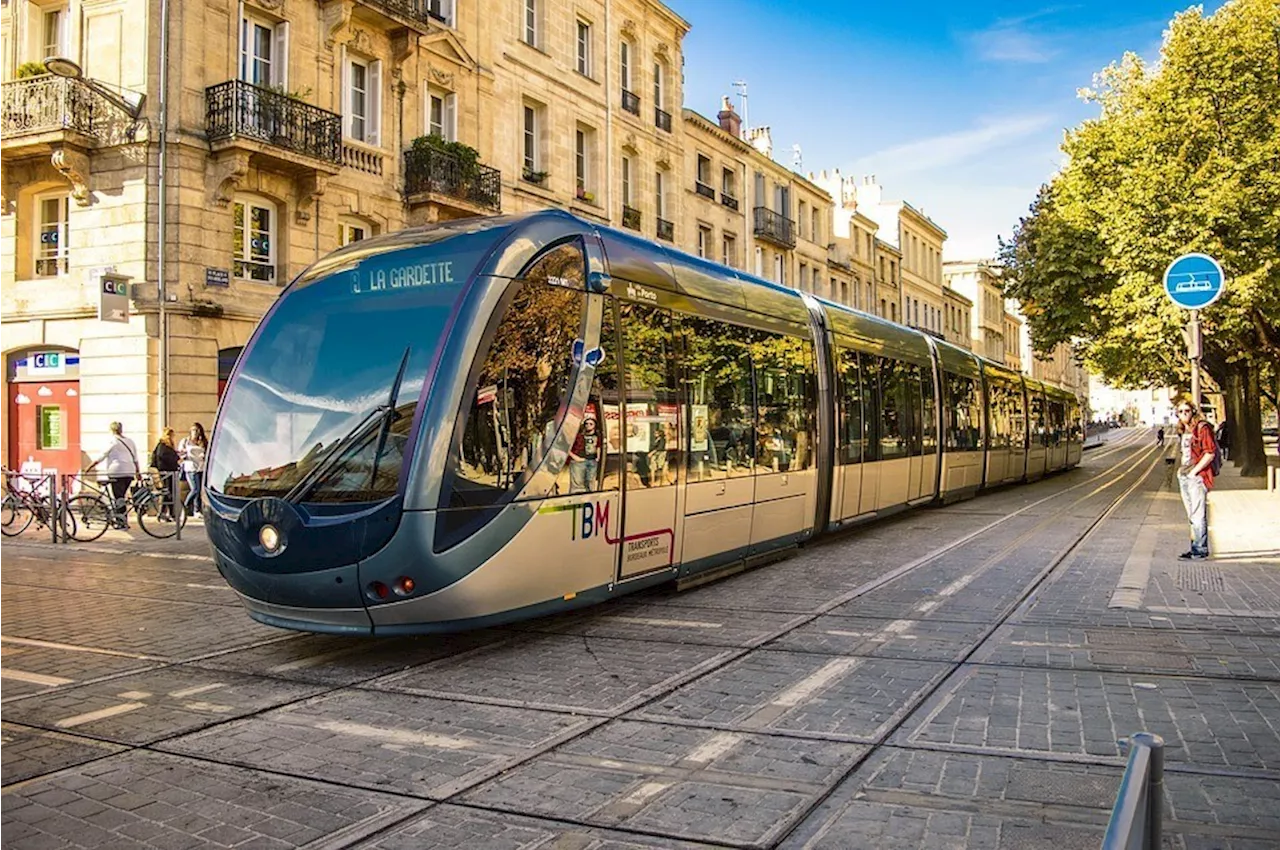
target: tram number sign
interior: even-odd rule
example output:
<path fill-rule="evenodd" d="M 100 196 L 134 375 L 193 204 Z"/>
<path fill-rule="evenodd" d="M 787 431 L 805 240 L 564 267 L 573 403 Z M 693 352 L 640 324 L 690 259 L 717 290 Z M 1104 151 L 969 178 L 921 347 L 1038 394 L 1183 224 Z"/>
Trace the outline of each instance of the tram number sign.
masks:
<path fill-rule="evenodd" d="M 129 323 L 129 276 L 105 272 L 100 275 L 99 288 L 100 295 L 99 302 L 99 320 L 108 322 Z"/>

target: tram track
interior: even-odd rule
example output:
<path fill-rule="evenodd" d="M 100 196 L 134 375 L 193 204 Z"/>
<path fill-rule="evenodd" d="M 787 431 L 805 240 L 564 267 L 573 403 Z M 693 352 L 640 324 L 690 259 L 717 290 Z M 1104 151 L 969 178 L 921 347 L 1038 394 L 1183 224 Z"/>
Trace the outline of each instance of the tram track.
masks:
<path fill-rule="evenodd" d="M 1105 481 L 1069 503 L 1069 508 L 1086 503 L 1124 480 L 1147 461 L 1151 448 L 1127 455 L 1084 480 L 1032 502 L 823 604 L 815 611 L 793 617 L 779 627 L 738 647 L 728 648 L 709 661 L 663 683 L 661 691 L 584 720 L 584 724 L 569 735 L 559 736 L 456 787 L 444 798 L 387 791 L 361 784 L 307 776 L 311 780 L 355 790 L 369 790 L 503 814 L 527 814 L 499 806 L 484 805 L 460 799 L 464 793 L 618 719 L 644 723 L 673 723 L 636 716 L 640 710 L 705 677 L 710 676 L 784 636 L 788 635 L 844 604 L 939 560 L 946 554 L 993 531 L 1001 525 L 1065 495 Z M 1053 573 L 1127 497 L 1139 487 L 1158 458 L 1133 483 L 1110 502 L 1095 519 L 1027 583 L 1012 604 L 1005 606 L 996 620 L 967 649 L 961 659 L 950 664 L 950 670 L 904 705 L 894 724 L 866 744 L 868 750 L 831 783 L 805 810 L 797 814 L 783 832 L 769 840 L 768 846 L 775 846 L 790 834 L 913 717 L 919 707 L 940 690 L 1001 626 L 1014 616 Z M 201 728 L 201 733 L 229 724 L 238 723 L 297 704 L 317 700 L 344 690 L 371 690 L 366 686 L 387 674 L 377 673 L 354 682 L 349 682 Z M 1024 531 L 1012 543 L 984 561 L 984 571 L 1057 519 L 1052 514 Z M 130 748 L 151 752 L 171 754 L 161 746 L 170 741 L 193 733 L 189 730 Z M 245 649 L 241 647 L 170 662 L 164 666 L 200 667 L 200 661 Z M 610 829 L 639 836 L 670 840 L 673 834 L 615 824 Z M 420 814 L 416 812 L 384 825 L 362 841 L 391 832 Z M 559 822 L 597 829 L 601 824 L 559 816 Z M 413 665 L 407 670 L 458 659 L 459 653 Z M 759 847 L 758 843 L 720 840 L 719 846 L 740 848 Z M 494 700 L 481 698 L 467 699 L 452 695 L 452 701 L 495 705 Z M 295 777 L 298 773 L 246 765 L 264 773 Z M 185 754 L 187 758 L 218 764 L 235 763 Z M 1136 440 L 1114 448 L 1113 453 L 1136 448 Z M 800 737 L 783 730 L 768 730 L 768 734 L 783 737 Z M 700 728 L 717 728 L 708 723 L 689 723 Z M 493 648 L 493 643 L 471 650 L 472 653 Z M 507 641 L 499 640 L 497 645 L 520 640 L 514 635 Z M 836 536 L 833 542 L 839 543 L 846 536 Z M 682 837 L 707 842 L 706 838 Z"/>

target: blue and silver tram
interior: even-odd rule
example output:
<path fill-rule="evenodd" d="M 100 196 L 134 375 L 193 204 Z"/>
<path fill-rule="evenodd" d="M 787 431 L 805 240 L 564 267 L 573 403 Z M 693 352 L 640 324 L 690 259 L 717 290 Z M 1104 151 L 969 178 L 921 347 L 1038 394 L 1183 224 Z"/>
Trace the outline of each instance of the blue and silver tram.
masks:
<path fill-rule="evenodd" d="M 282 294 L 244 349 L 221 406 L 207 467 L 207 527 L 218 568 L 257 621 L 316 633 L 395 634 L 458 630 L 544 614 L 672 580 L 692 583 L 769 560 L 820 534 L 928 502 L 957 500 L 989 487 L 1033 479 L 1078 463 L 1083 432 L 1077 399 L 928 336 L 554 210 L 525 215 L 465 220 L 356 243 L 314 264 Z"/>

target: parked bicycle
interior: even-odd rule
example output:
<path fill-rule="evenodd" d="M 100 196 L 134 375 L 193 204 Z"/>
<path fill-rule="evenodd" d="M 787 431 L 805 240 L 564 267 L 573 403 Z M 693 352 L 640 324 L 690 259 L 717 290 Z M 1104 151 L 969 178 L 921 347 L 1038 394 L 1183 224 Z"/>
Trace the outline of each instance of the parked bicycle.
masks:
<path fill-rule="evenodd" d="M 130 527 L 129 515 L 135 516 L 139 527 L 151 537 L 163 539 L 174 536 L 187 519 L 180 506 L 171 511 L 169 494 L 166 489 L 173 486 L 173 481 L 155 473 L 135 477 L 122 504 L 117 505 L 110 492 L 98 483 L 83 476 L 73 476 L 79 483 L 81 491 L 67 501 L 65 513 L 71 520 L 71 526 L 65 527 L 67 536 L 79 542 L 90 542 L 99 538 L 110 528 L 126 530 Z"/>
<path fill-rule="evenodd" d="M 0 531 L 4 536 L 13 537 L 23 533 L 34 523 L 39 530 L 50 529 L 58 512 L 55 500 L 50 497 L 51 478 L 21 474 L 5 468 L 3 472 L 5 480 L 3 502 L 0 508 Z M 74 536 L 76 532 L 76 519 L 64 517 L 62 527 L 63 534 Z"/>

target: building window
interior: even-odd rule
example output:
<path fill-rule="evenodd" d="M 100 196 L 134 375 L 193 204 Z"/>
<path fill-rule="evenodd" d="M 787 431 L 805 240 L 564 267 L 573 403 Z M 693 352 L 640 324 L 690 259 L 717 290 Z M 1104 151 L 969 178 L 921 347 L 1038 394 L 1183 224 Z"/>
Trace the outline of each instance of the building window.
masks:
<path fill-rule="evenodd" d="M 428 135 L 436 135 L 447 141 L 457 141 L 456 112 L 456 94 L 449 92 L 430 90 L 428 94 L 428 122 L 427 131 Z"/>
<path fill-rule="evenodd" d="M 785 285 L 785 257 L 781 254 L 774 254 L 774 281 L 781 285 Z"/>
<path fill-rule="evenodd" d="M 273 283 L 276 279 L 275 228 L 275 208 L 262 200 L 246 197 L 236 199 L 234 206 L 234 240 L 233 261 L 234 276 L 241 279 Z"/>
<path fill-rule="evenodd" d="M 578 127 L 575 134 L 575 185 L 577 197 L 582 200 L 595 201 L 592 194 L 593 178 L 593 166 L 595 142 L 595 132 L 588 128 Z"/>
<path fill-rule="evenodd" d="M 807 291 L 808 277 L 808 267 L 806 263 L 800 263 L 799 267 L 798 284 L 800 290 Z"/>
<path fill-rule="evenodd" d="M 43 51 L 38 59 L 42 60 L 48 57 L 67 55 L 65 33 L 68 17 L 66 7 L 60 7 L 55 9 L 47 9 L 43 14 Z"/>
<path fill-rule="evenodd" d="M 803 200 L 798 203 L 797 229 L 799 238 L 805 238 L 805 228 L 807 224 L 807 203 Z"/>
<path fill-rule="evenodd" d="M 246 17 L 242 18 L 240 80 L 262 87 L 288 86 L 288 22 L 272 23 Z"/>
<path fill-rule="evenodd" d="M 736 187 L 735 173 L 732 169 L 726 168 L 722 170 L 722 194 L 729 198 L 737 198 Z"/>
<path fill-rule="evenodd" d="M 344 246 L 364 240 L 376 234 L 376 228 L 364 220 L 355 218 L 339 219 L 338 229 L 339 245 Z"/>
<path fill-rule="evenodd" d="M 451 27 L 455 26 L 454 17 L 455 7 L 455 0 L 427 0 L 426 5 L 429 16 L 437 20 L 442 22 L 447 26 Z"/>
<path fill-rule="evenodd" d="M 523 169 L 526 176 L 540 173 L 542 151 L 541 138 L 543 119 L 543 107 L 525 103 L 523 107 Z"/>
<path fill-rule="evenodd" d="M 661 171 L 655 171 L 655 214 L 658 219 L 666 219 L 665 194 L 665 174 Z"/>
<path fill-rule="evenodd" d="M 345 108 L 344 120 L 346 124 L 345 131 L 348 138 L 374 146 L 380 144 L 381 82 L 381 61 L 370 61 L 352 57 L 347 61 Z"/>
<path fill-rule="evenodd" d="M 710 227 L 701 224 L 698 226 L 697 243 L 697 256 L 704 258 L 709 258 L 709 249 L 712 239 L 712 231 Z"/>
<path fill-rule="evenodd" d="M 736 252 L 736 237 L 727 233 L 722 236 L 722 264 L 726 266 L 736 267 L 737 263 Z"/>
<path fill-rule="evenodd" d="M 815 205 L 811 211 L 811 240 L 816 243 L 822 244 L 822 234 L 820 224 L 820 209 Z"/>
<path fill-rule="evenodd" d="M 592 62 L 591 25 L 579 19 L 577 23 L 577 72 L 585 76 L 592 77 Z"/>
<path fill-rule="evenodd" d="M 632 174 L 632 162 L 629 157 L 623 156 L 621 163 L 621 180 L 622 202 L 623 206 L 633 207 Z"/>
<path fill-rule="evenodd" d="M 67 239 L 69 212 L 69 194 L 37 196 L 34 201 L 37 213 L 37 226 L 35 236 L 35 255 L 34 272 L 36 277 L 54 277 L 67 273 L 69 257 Z"/>
<path fill-rule="evenodd" d="M 633 91 L 632 84 L 631 47 L 630 43 L 624 40 L 620 42 L 620 74 L 621 86 L 623 90 L 629 92 Z"/>
<path fill-rule="evenodd" d="M 538 0 L 524 0 L 524 34 L 523 39 L 526 44 L 534 47 L 538 47 Z"/>
<path fill-rule="evenodd" d="M 655 61 L 653 68 L 654 87 L 653 85 L 654 105 L 658 109 L 664 109 L 666 101 L 665 92 L 665 75 L 663 65 L 659 62 Z"/>

